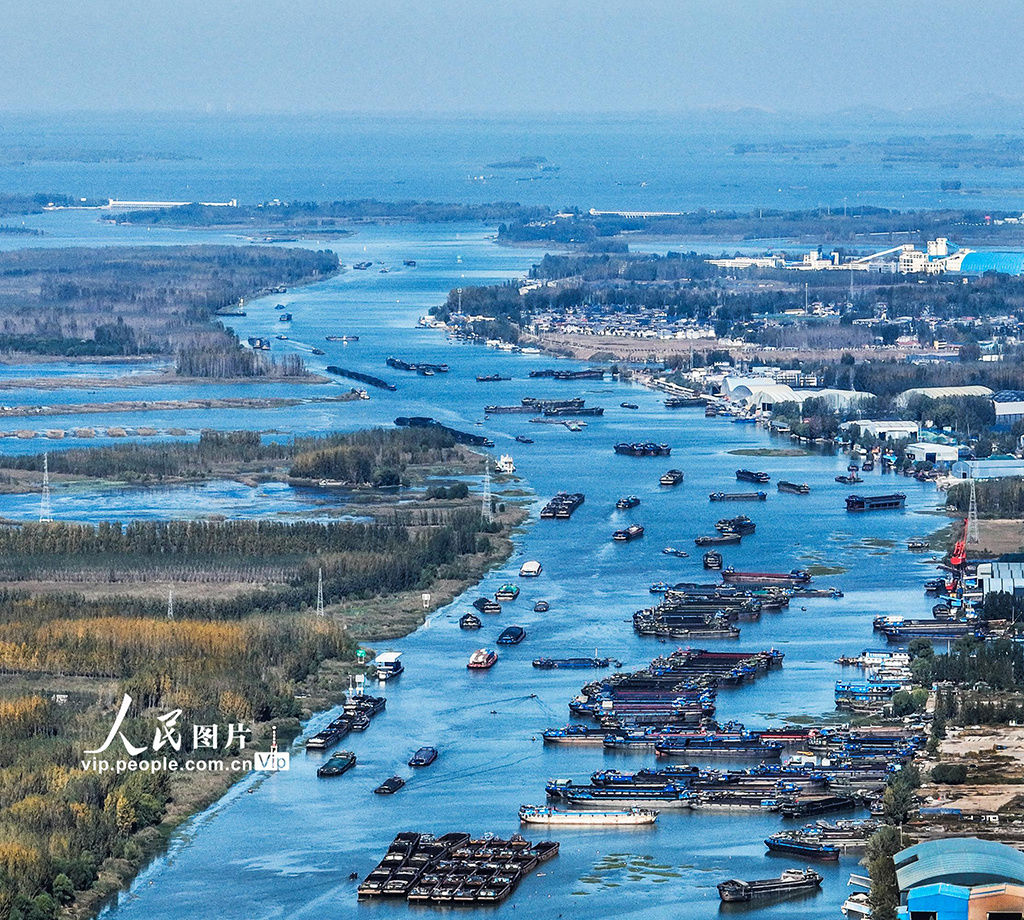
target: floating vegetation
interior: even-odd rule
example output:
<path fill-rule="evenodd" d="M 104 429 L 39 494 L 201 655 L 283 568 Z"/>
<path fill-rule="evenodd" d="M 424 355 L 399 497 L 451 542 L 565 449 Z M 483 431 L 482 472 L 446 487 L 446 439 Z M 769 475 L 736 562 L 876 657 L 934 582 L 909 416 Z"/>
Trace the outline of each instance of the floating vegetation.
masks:
<path fill-rule="evenodd" d="M 807 573 L 812 576 L 820 576 L 841 575 L 848 571 L 847 567 L 840 565 L 815 563 L 806 567 Z"/>
<path fill-rule="evenodd" d="M 659 884 L 683 877 L 678 868 L 694 868 L 690 866 L 678 867 L 656 862 L 652 856 L 621 853 L 608 853 L 598 861 L 590 872 L 579 879 L 581 885 L 590 887 L 590 890 L 576 890 L 573 895 L 583 895 L 620 887 L 625 883 L 648 882 Z"/>
<path fill-rule="evenodd" d="M 809 455 L 809 451 L 797 448 L 741 448 L 728 451 L 729 455 L 756 457 L 796 457 Z"/>

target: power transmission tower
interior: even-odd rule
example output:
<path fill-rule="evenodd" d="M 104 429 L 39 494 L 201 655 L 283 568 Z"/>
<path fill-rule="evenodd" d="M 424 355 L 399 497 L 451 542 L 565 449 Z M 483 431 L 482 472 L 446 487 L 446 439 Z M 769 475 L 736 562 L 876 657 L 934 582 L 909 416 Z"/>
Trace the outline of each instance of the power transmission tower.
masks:
<path fill-rule="evenodd" d="M 48 467 L 48 455 L 44 452 L 43 477 L 40 504 L 40 509 L 39 518 L 40 522 L 53 522 Z"/>
<path fill-rule="evenodd" d="M 321 618 L 325 616 L 324 609 L 323 584 L 323 578 L 322 567 L 318 571 L 318 583 L 316 607 L 316 615 Z"/>
<path fill-rule="evenodd" d="M 485 459 L 485 466 L 481 513 L 484 519 L 488 521 L 491 519 L 491 510 L 492 498 L 490 477 L 489 470 L 489 460 Z"/>
<path fill-rule="evenodd" d="M 173 588 L 171 588 L 168 593 L 167 614 L 167 619 L 173 621 L 174 617 Z"/>
<path fill-rule="evenodd" d="M 972 478 L 971 483 L 970 499 L 968 517 L 967 542 L 970 544 L 976 545 L 980 543 L 976 489 L 976 480 Z"/>

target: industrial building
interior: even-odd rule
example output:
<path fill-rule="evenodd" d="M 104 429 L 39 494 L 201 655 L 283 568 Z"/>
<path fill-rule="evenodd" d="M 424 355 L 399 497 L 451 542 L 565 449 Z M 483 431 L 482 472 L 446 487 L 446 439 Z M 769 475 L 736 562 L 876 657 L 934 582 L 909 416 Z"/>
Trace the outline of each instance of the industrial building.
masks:
<path fill-rule="evenodd" d="M 994 479 L 1018 477 L 1024 477 L 1024 460 L 1013 457 L 992 457 L 984 459 L 968 460 L 961 460 L 951 465 L 950 474 L 954 477 L 960 479 Z"/>
<path fill-rule="evenodd" d="M 988 387 L 977 385 L 966 385 L 962 386 L 938 387 L 924 387 L 912 388 L 902 392 L 894 399 L 897 406 L 905 407 L 914 396 L 920 396 L 932 399 L 975 397 L 993 397 L 993 391 Z"/>
<path fill-rule="evenodd" d="M 902 420 L 865 420 L 846 421 L 841 427 L 846 431 L 852 426 L 857 426 L 865 436 L 890 441 L 915 440 L 920 436 L 920 426 L 918 422 Z"/>
<path fill-rule="evenodd" d="M 897 915 L 901 920 L 1024 920 L 1024 854 L 1007 844 L 975 838 L 945 838 L 921 843 L 898 852 L 894 858 L 901 905 Z"/>
<path fill-rule="evenodd" d="M 926 442 L 915 442 L 907 445 L 904 450 L 907 458 L 913 462 L 928 462 L 939 468 L 949 468 L 959 460 L 961 447 L 957 445 L 950 445 Z"/>
<path fill-rule="evenodd" d="M 1024 391 L 1012 390 L 1004 390 L 995 393 L 992 397 L 995 414 L 995 423 L 997 427 L 1009 428 L 1018 421 L 1024 419 Z"/>
<path fill-rule="evenodd" d="M 1024 595 L 1024 561 L 1013 561 L 1011 556 L 1006 561 L 982 562 L 977 565 L 977 576 L 979 588 L 983 595 L 993 592 L 1003 592 L 1018 596 Z"/>

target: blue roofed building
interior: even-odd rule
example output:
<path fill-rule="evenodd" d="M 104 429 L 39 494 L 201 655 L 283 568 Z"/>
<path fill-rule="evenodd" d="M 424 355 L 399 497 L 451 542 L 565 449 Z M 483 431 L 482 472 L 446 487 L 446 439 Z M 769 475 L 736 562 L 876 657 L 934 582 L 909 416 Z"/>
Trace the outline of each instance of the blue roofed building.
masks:
<path fill-rule="evenodd" d="M 1011 275 L 1024 275 L 1024 252 L 972 251 L 963 257 L 959 269 L 961 273 L 979 274 L 989 271 L 993 271 Z"/>
<path fill-rule="evenodd" d="M 1024 853 L 1006 844 L 975 838 L 948 838 L 924 842 L 898 852 L 894 857 L 901 904 L 898 914 L 900 920 L 1024 920 Z"/>

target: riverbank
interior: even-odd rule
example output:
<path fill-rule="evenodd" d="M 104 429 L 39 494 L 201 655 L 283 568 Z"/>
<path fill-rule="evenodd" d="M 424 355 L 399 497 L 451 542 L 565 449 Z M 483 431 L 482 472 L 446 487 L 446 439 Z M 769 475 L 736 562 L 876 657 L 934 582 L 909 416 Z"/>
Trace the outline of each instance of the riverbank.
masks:
<path fill-rule="evenodd" d="M 226 386 L 262 384 L 322 384 L 331 382 L 331 378 L 313 373 L 274 377 L 193 377 L 178 375 L 172 371 L 139 373 L 133 372 L 107 377 L 72 376 L 68 377 L 32 377 L 8 378 L 0 380 L 0 390 L 19 390 L 114 389 L 165 386 L 205 386 L 209 385 Z M 32 356 L 19 356 L 18 364 L 33 364 Z M 37 361 L 41 364 L 53 363 L 52 357 Z"/>
<path fill-rule="evenodd" d="M 283 397 L 246 398 L 242 397 L 224 397 L 201 399 L 119 401 L 104 403 L 89 403 L 24 406 L 0 406 L 0 418 L 27 417 L 37 417 L 128 412 L 184 411 L 202 409 L 242 409 L 251 410 L 285 408 L 307 403 L 342 403 L 364 398 L 362 391 L 353 389 L 341 395 L 312 397 L 303 399 Z M 89 437 L 80 433 L 77 437 Z M 0 432 L 0 436 L 5 436 L 6 432 Z"/>

